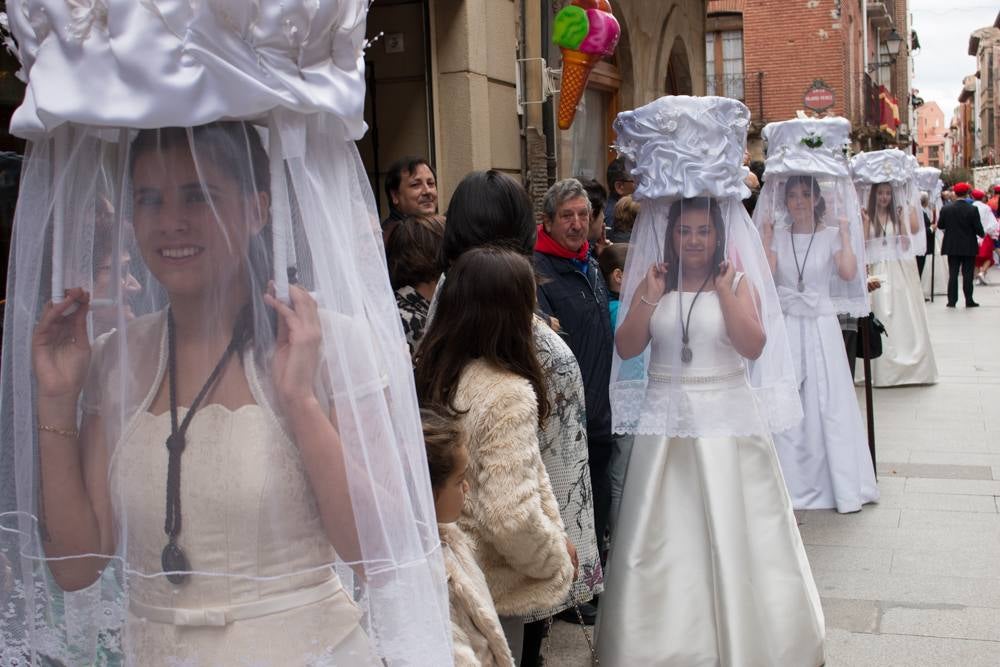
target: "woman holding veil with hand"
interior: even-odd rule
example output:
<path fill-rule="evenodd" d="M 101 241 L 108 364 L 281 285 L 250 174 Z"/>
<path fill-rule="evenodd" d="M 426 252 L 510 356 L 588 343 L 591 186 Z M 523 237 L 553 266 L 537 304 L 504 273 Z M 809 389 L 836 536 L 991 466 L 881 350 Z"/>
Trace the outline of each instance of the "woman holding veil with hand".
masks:
<path fill-rule="evenodd" d="M 611 388 L 614 431 L 636 436 L 625 480 L 619 521 L 598 622 L 598 652 L 603 665 L 783 664 L 816 666 L 823 663 L 824 623 L 818 597 L 770 435 L 797 423 L 802 418 L 784 323 L 766 256 L 741 200 L 746 193 L 742 163 L 750 112 L 738 101 L 720 98 L 666 97 L 617 118 L 618 150 L 631 164 L 641 211 L 635 226 L 623 284 Z"/>
<path fill-rule="evenodd" d="M 96 655 L 120 654 L 126 664 L 245 665 L 451 664 L 448 603 L 410 364 L 385 271 L 373 201 L 352 141 L 363 135 L 365 2 L 188 3 L 161 14 L 158 2 L 109 2 L 101 15 L 29 0 L 10 18 L 28 79 L 28 94 L 11 127 L 30 144 L 20 201 L 3 347 L 0 470 L 16 470 L 11 495 L 5 486 L 0 509 L 0 578 L 0 642 L 3 664 L 94 664 Z M 127 257 L 144 287 L 140 294 L 117 282 L 97 298 L 95 268 L 103 196 L 112 202 L 111 276 Z M 112 310 L 113 331 L 95 338 L 94 310 Z M 103 573 L 111 569 L 124 580 L 115 594 Z"/>
<path fill-rule="evenodd" d="M 880 387 L 936 383 L 938 375 L 927 319 L 923 293 L 915 257 L 926 253 L 926 237 L 915 180 L 915 164 L 898 148 L 857 154 L 851 162 L 852 175 L 860 203 L 866 241 L 865 252 L 869 275 L 881 281 L 881 288 L 871 294 L 872 313 L 884 324 L 886 331 L 882 355 L 872 360 L 872 385 Z"/>
<path fill-rule="evenodd" d="M 753 215 L 774 277 L 788 332 L 805 419 L 796 426 L 773 436 L 792 502 L 796 509 L 836 508 L 840 512 L 853 512 L 879 497 L 862 417 L 858 405 L 837 314 L 864 317 L 869 311 L 864 260 L 864 240 L 860 213 L 844 149 L 849 143 L 850 122 L 841 118 L 791 120 L 767 125 L 763 132 L 768 145 L 767 179 Z"/>

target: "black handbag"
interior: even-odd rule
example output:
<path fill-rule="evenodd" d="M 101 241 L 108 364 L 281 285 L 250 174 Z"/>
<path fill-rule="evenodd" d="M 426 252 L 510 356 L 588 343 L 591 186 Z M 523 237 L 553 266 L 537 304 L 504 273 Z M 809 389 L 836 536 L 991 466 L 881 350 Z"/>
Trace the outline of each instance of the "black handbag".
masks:
<path fill-rule="evenodd" d="M 858 318 L 858 334 L 856 346 L 856 350 L 857 358 L 862 359 L 866 358 L 873 359 L 880 357 L 883 352 L 882 335 L 888 335 L 884 325 L 872 313 L 866 317 Z M 869 353 L 865 356 L 864 349 L 864 333 L 866 330 L 868 334 L 869 344 Z"/>

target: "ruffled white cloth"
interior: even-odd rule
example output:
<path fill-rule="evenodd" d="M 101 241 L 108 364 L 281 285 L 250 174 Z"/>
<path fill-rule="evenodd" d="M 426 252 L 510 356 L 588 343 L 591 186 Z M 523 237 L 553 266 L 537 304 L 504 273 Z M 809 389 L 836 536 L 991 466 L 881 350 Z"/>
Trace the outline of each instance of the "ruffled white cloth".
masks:
<path fill-rule="evenodd" d="M 8 5 L 10 26 L 15 36 L 27 86 L 25 101 L 12 118 L 11 133 L 26 138 L 41 135 L 66 122 L 105 127 L 122 126 L 140 128 L 200 125 L 223 118 L 251 118 L 277 107 L 305 113 L 328 112 L 344 123 L 344 139 L 359 139 L 366 130 L 363 115 L 365 95 L 364 58 L 367 0 L 213 0 L 205 3 L 186 0 L 98 0 L 67 2 L 26 0 Z"/>
<path fill-rule="evenodd" d="M 845 151 L 850 147 L 850 122 L 846 119 L 838 117 L 797 119 L 767 124 L 762 132 L 768 147 L 766 169 L 768 176 L 806 174 L 821 176 L 847 177 L 850 173 Z"/>
<path fill-rule="evenodd" d="M 750 170 L 742 165 L 750 113 L 746 106 L 736 100 L 717 97 L 670 96 L 661 98 L 637 109 L 620 113 L 614 123 L 617 139 L 616 150 L 629 161 L 636 188 L 632 196 L 637 201 L 662 198 L 692 197 L 745 198 L 751 193 L 743 182 Z"/>

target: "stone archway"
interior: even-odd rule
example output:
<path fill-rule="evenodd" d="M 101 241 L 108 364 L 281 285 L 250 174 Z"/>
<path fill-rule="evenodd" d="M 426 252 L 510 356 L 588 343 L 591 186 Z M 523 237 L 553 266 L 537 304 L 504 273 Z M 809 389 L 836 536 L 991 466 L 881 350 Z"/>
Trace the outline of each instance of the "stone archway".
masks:
<path fill-rule="evenodd" d="M 674 41 L 670 51 L 664 85 L 665 95 L 693 95 L 694 91 L 691 70 L 686 45 L 679 35 Z"/>

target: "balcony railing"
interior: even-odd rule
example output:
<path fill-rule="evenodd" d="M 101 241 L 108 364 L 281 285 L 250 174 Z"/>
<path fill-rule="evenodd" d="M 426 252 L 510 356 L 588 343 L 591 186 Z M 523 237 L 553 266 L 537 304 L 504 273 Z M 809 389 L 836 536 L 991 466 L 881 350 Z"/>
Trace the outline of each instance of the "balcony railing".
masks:
<path fill-rule="evenodd" d="M 754 72 L 745 74 L 717 76 L 707 76 L 706 81 L 706 94 L 732 98 L 737 99 L 745 103 L 751 111 L 751 122 L 756 123 L 765 123 L 763 102 L 764 98 L 764 72 Z"/>

